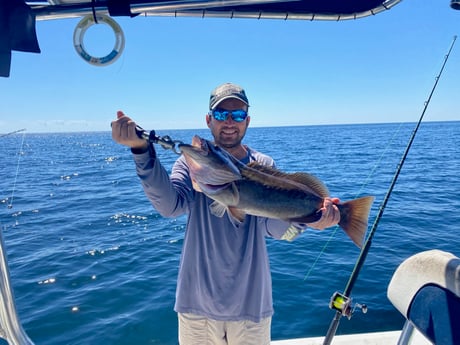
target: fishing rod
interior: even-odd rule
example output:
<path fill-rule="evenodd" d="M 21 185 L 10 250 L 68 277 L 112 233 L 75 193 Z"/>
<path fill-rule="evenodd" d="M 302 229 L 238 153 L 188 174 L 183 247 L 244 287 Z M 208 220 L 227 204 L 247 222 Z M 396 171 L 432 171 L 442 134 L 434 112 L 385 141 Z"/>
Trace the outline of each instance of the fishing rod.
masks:
<path fill-rule="evenodd" d="M 436 76 L 434 84 L 427 100 L 425 101 L 423 110 L 421 115 L 412 134 L 394 175 L 389 188 L 380 207 L 367 239 L 363 247 L 343 293 L 335 292 L 331 299 L 330 308 L 336 310 L 335 315 L 330 325 L 324 340 L 323 345 L 330 345 L 333 337 L 336 333 L 341 317 L 346 316 L 350 319 L 354 311 L 355 307 L 361 308 L 364 313 L 367 311 L 367 306 L 356 304 L 352 310 L 350 295 L 371 246 L 373 237 L 383 213 L 394 187 L 412 144 L 426 111 L 451 52 L 455 43 L 457 36 L 454 36 L 447 54 L 445 55 L 443 64 L 438 75 Z"/>

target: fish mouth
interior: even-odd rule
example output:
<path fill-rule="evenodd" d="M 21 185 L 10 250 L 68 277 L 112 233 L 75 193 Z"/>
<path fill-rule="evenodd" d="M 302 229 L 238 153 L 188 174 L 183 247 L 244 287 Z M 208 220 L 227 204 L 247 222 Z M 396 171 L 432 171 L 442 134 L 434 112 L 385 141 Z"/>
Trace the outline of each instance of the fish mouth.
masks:
<path fill-rule="evenodd" d="M 216 145 L 209 141 L 196 135 L 192 139 L 191 144 L 182 143 L 178 145 L 179 150 L 188 158 L 198 163 L 202 164 L 206 164 L 214 166 L 219 165 L 226 165 L 230 166 L 234 165 L 233 160 L 229 153 L 226 152 Z"/>
<path fill-rule="evenodd" d="M 192 140 L 191 144 L 179 144 L 178 147 L 184 156 L 189 167 L 192 179 L 198 183 L 201 189 L 205 189 L 210 192 L 215 192 L 227 187 L 229 183 L 233 182 L 241 178 L 240 171 L 234 162 L 234 158 L 228 153 L 208 140 L 195 135 Z"/>
<path fill-rule="evenodd" d="M 194 162 L 198 164 L 199 163 L 204 163 L 209 160 L 210 146 L 206 140 L 199 137 L 199 136 L 195 135 L 192 139 L 191 144 L 181 143 L 178 146 L 179 151 L 184 155 L 188 163 Z"/>

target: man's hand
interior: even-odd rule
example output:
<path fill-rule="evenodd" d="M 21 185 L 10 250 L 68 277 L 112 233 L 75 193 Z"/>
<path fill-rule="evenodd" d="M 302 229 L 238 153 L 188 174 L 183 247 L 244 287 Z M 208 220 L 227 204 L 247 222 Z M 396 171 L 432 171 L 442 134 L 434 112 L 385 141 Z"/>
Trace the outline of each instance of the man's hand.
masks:
<path fill-rule="evenodd" d="M 117 120 L 112 121 L 111 125 L 112 129 L 112 139 L 116 142 L 123 145 L 127 146 L 133 149 L 147 150 L 148 146 L 148 142 L 144 139 L 138 137 L 135 128 L 137 124 L 133 121 L 121 111 L 117 111 Z"/>
<path fill-rule="evenodd" d="M 317 221 L 313 223 L 309 223 L 308 226 L 315 229 L 323 230 L 323 229 L 337 225 L 340 220 L 340 213 L 338 208 L 336 205 L 340 203 L 340 200 L 337 198 L 325 198 L 324 200 L 323 207 L 320 209 L 321 213 L 321 218 Z"/>

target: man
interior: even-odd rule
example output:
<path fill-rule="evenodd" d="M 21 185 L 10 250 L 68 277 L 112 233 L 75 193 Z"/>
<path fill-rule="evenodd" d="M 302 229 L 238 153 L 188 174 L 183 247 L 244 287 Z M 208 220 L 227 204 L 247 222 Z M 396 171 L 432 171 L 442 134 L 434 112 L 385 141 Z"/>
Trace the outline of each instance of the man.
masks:
<path fill-rule="evenodd" d="M 273 311 L 271 277 L 265 237 L 284 238 L 289 227 L 290 236 L 299 234 L 306 225 L 289 223 L 284 221 L 247 215 L 243 222 L 239 222 L 226 213 L 222 218 L 210 213 L 209 206 L 213 201 L 203 194 L 193 189 L 188 167 L 183 155 L 175 162 L 170 177 L 156 157 L 155 149 L 135 133 L 136 123 L 119 111 L 117 120 L 112 122 L 112 136 L 115 141 L 131 148 L 138 173 L 146 195 L 160 214 L 166 217 L 175 217 L 187 213 L 188 218 L 178 277 L 175 308 L 179 319 L 179 341 L 181 345 L 229 344 L 242 345 L 268 345 L 270 341 L 270 327 Z M 206 116 L 206 121 L 216 144 L 246 164 L 253 160 L 266 165 L 275 166 L 272 158 L 241 144 L 251 119 L 248 115 L 249 103 L 245 91 L 237 85 L 227 82 L 213 90 L 210 97 L 209 112 Z M 321 219 L 308 226 L 320 229 L 335 225 L 341 219 L 336 205 L 340 200 L 327 198 L 323 205 Z"/>

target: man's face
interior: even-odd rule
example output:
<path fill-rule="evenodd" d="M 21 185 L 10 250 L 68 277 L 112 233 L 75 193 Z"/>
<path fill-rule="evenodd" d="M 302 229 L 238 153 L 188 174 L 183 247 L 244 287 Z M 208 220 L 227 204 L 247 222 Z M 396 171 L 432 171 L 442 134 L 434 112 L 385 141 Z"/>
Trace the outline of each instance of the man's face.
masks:
<path fill-rule="evenodd" d="M 208 114 L 206 117 L 207 124 L 210 129 L 216 144 L 226 149 L 231 149 L 240 145 L 250 121 L 250 117 L 248 116 L 241 122 L 234 121 L 230 113 L 225 121 L 220 121 Z M 243 102 L 235 98 L 232 98 L 221 101 L 215 109 L 230 111 L 243 110 L 248 111 L 248 106 Z"/>

